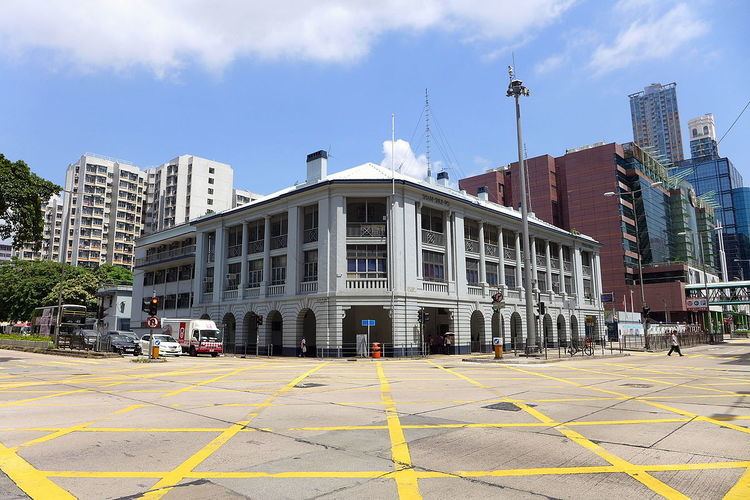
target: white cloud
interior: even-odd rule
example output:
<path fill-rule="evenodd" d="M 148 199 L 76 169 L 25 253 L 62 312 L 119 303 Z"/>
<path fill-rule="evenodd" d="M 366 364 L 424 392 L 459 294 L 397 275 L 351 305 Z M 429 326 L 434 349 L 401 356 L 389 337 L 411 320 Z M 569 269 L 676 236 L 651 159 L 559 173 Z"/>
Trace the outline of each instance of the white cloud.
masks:
<path fill-rule="evenodd" d="M 333 0 L 289 0 L 273 2 L 228 0 L 136 0 L 118 1 L 84 0 L 56 1 L 3 0 L 0 12 L 0 55 L 21 56 L 31 51 L 40 51 L 47 61 L 74 65 L 78 68 L 123 70 L 132 67 L 146 67 L 161 76 L 196 62 L 210 71 L 220 71 L 237 58 L 254 57 L 267 59 L 288 58 L 338 63 L 355 61 L 365 56 L 380 36 L 389 32 L 416 33 L 432 29 L 457 33 L 464 41 L 487 40 L 513 41 L 530 30 L 542 28 L 560 17 L 574 2 L 570 0 L 485 1 L 481 0 Z"/>
<path fill-rule="evenodd" d="M 383 142 L 383 151 L 384 157 L 380 165 L 389 169 L 393 165 L 395 170 L 404 174 L 420 179 L 425 179 L 427 176 L 427 159 L 424 154 L 416 155 L 412 149 L 409 142 L 401 139 L 397 139 L 392 149 L 392 141 L 388 140 Z M 433 163 L 433 172 L 440 170 L 440 162 Z M 392 163 L 390 158 L 395 159 Z"/>
<path fill-rule="evenodd" d="M 589 69 L 597 75 L 623 68 L 640 61 L 663 59 L 671 55 L 691 41 L 708 32 L 708 25 L 686 4 L 681 3 L 673 6 L 665 13 L 656 16 L 640 17 L 632 21 L 626 29 L 622 30 L 611 44 L 600 44 L 595 50 L 589 62 Z M 651 2 L 639 2 L 632 0 L 620 6 L 620 10 L 633 10 L 633 4 L 643 3 L 651 5 Z"/>
<path fill-rule="evenodd" d="M 567 54 L 563 53 L 550 56 L 536 64 L 534 68 L 535 73 L 539 75 L 547 74 L 556 70 L 560 68 L 563 64 L 567 62 L 568 58 Z"/>

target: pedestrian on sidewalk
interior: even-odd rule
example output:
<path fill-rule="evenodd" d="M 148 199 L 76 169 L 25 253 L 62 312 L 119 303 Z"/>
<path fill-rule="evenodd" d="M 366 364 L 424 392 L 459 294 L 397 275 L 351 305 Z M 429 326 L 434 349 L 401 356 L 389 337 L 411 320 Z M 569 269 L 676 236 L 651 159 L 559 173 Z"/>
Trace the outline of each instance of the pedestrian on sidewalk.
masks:
<path fill-rule="evenodd" d="M 306 341 L 304 337 L 300 340 L 299 351 L 298 357 L 305 357 L 306 355 L 307 350 L 306 345 Z"/>
<path fill-rule="evenodd" d="M 673 332 L 671 336 L 671 347 L 668 353 L 668 356 L 671 356 L 672 352 L 676 352 L 677 353 L 681 356 L 683 356 L 680 350 L 680 348 L 678 338 L 676 332 Z"/>

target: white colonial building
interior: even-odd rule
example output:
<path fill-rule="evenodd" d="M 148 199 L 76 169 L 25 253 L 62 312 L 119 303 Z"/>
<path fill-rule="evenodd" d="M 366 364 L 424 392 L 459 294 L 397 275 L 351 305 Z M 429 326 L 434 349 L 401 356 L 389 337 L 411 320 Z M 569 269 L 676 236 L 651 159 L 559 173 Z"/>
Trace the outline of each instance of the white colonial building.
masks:
<path fill-rule="evenodd" d="M 526 339 L 522 277 L 521 216 L 517 211 L 487 201 L 485 193 L 475 196 L 450 188 L 446 173 L 438 174 L 438 181 L 415 179 L 369 163 L 327 176 L 327 154 L 322 151 L 307 156 L 307 182 L 263 197 L 244 206 L 210 215 L 137 240 L 133 303 L 155 294 L 160 297 L 164 317 L 212 318 L 223 329 L 227 351 L 292 355 L 301 338 L 305 337 L 309 352 L 330 355 L 354 355 L 357 335 L 368 332 L 362 320 L 374 320 L 369 340 L 383 343 L 386 355 L 406 355 L 430 344 L 432 352 L 446 350 L 457 353 L 490 350 L 493 336 L 503 337 L 506 349 L 523 347 Z M 597 338 L 604 336 L 598 243 L 587 236 L 569 233 L 533 217 L 530 221 L 532 264 L 539 298 L 547 309 L 537 328 L 551 346 L 588 335 Z M 494 312 L 491 297 L 499 288 L 504 294 L 504 307 Z M 133 308 L 132 326 L 136 328 L 146 319 L 138 306 Z M 420 311 L 430 318 L 420 325 Z"/>

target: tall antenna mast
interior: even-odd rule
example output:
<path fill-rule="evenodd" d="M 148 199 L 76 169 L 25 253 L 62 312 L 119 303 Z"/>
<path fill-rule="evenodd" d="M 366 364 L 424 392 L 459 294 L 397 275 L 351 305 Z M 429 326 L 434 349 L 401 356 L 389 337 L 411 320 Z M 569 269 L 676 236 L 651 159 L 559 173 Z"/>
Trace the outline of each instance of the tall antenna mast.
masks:
<path fill-rule="evenodd" d="M 430 179 L 432 178 L 432 167 L 431 163 L 430 142 L 431 131 L 430 130 L 430 110 L 428 89 L 426 87 L 425 92 L 425 119 L 426 127 L 425 131 L 426 147 L 427 174 L 427 178 Z"/>
<path fill-rule="evenodd" d="M 392 134 L 391 149 L 391 163 L 392 185 L 392 195 L 395 195 L 395 167 L 394 169 L 395 163 L 395 113 L 392 113 L 391 130 Z"/>

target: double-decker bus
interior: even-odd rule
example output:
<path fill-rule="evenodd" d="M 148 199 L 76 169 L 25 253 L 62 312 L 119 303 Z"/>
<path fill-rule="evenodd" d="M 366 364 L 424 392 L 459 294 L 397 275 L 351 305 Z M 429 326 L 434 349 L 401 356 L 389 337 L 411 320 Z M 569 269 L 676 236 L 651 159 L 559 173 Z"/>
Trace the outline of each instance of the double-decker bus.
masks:
<path fill-rule="evenodd" d="M 86 313 L 86 306 L 80 305 L 64 304 L 61 306 L 47 306 L 34 309 L 31 321 L 32 329 L 32 333 L 36 335 L 42 335 L 53 336 L 56 334 L 70 334 L 79 329 L 85 327 Z M 58 315 L 60 323 L 58 329 Z"/>

